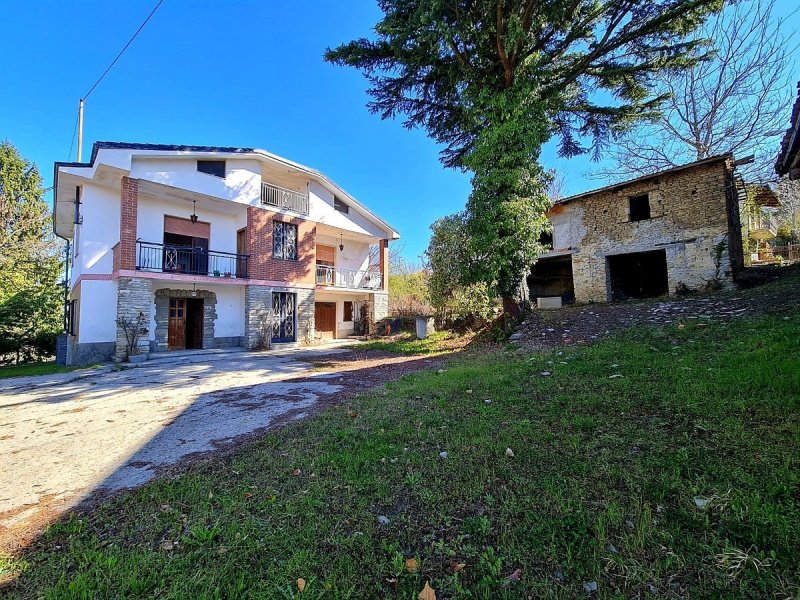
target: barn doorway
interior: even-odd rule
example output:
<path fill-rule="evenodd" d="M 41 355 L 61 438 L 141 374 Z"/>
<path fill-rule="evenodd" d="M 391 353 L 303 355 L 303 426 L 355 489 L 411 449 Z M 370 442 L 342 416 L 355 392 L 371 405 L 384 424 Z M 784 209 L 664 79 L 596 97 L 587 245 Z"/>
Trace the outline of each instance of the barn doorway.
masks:
<path fill-rule="evenodd" d="M 631 298 L 645 298 L 661 296 L 668 294 L 669 290 L 666 254 L 665 250 L 650 251 L 607 256 L 611 294 L 611 299 L 616 301 Z"/>
<path fill-rule="evenodd" d="M 575 297 L 571 255 L 541 258 L 533 265 L 527 279 L 531 301 L 535 302 L 538 297 L 561 297 L 563 304 L 575 302 Z"/>

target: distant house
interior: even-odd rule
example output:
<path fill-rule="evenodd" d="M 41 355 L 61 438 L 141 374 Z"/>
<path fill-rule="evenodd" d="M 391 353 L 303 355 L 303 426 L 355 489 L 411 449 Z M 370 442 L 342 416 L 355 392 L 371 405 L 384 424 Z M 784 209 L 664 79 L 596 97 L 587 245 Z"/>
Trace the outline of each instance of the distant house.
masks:
<path fill-rule="evenodd" d="M 744 199 L 740 204 L 740 212 L 743 229 L 743 239 L 745 243 L 745 263 L 763 262 L 765 258 L 766 243 L 775 239 L 778 233 L 778 223 L 777 212 L 781 206 L 777 194 L 767 186 L 759 185 L 757 186 L 749 186 Z"/>
<path fill-rule="evenodd" d="M 790 125 L 784 136 L 775 166 L 776 173 L 780 176 L 787 176 L 791 179 L 800 179 L 800 83 L 798 83 L 798 96 L 793 107 Z"/>
<path fill-rule="evenodd" d="M 668 295 L 715 286 L 731 286 L 734 272 L 743 267 L 742 245 L 739 204 L 742 187 L 734 172 L 734 160 L 730 154 L 710 158 L 566 198 L 556 203 L 547 214 L 552 228 L 551 251 L 541 256 L 533 266 L 527 279 L 532 299 L 544 297 L 559 297 L 564 301 L 597 302 Z"/>
<path fill-rule="evenodd" d="M 148 330 L 139 343 L 142 353 L 190 349 L 204 349 L 310 343 L 318 338 L 346 337 L 367 323 L 388 315 L 388 243 L 399 237 L 391 226 L 318 171 L 259 149 L 97 142 L 88 163 L 55 163 L 54 231 L 71 242 L 66 355 L 63 359 L 70 364 L 83 364 L 126 355 L 126 339 L 116 317 L 136 317 L 143 312 Z"/>

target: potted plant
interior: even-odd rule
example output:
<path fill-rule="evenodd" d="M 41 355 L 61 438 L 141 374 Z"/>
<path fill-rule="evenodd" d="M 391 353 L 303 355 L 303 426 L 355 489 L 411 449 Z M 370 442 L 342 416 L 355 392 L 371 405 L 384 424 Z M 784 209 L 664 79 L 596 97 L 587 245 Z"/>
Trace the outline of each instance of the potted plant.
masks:
<path fill-rule="evenodd" d="M 213 272 L 213 276 L 216 277 L 220 277 L 220 271 L 216 269 Z"/>
<path fill-rule="evenodd" d="M 223 275 L 226 278 L 231 278 L 232 274 L 230 271 L 225 271 Z"/>
<path fill-rule="evenodd" d="M 147 354 L 141 354 L 139 347 L 139 340 L 142 335 L 146 335 L 148 331 L 147 325 L 148 319 L 143 312 L 139 312 L 138 316 L 134 317 L 118 317 L 116 320 L 117 325 L 123 330 L 126 340 L 126 350 L 128 363 L 140 363 L 147 360 Z"/>

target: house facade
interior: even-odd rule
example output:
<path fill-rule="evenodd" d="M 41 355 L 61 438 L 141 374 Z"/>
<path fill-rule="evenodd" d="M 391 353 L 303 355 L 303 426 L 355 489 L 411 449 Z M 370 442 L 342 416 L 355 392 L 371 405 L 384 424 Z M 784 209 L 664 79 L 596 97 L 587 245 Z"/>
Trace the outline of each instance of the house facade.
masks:
<path fill-rule="evenodd" d="M 71 254 L 67 303 L 65 363 L 84 364 L 126 356 L 126 335 L 117 318 L 135 319 L 143 313 L 147 331 L 137 343 L 141 353 L 233 347 L 259 348 L 281 344 L 310 344 L 321 339 L 345 337 L 386 316 L 388 309 L 388 243 L 399 237 L 394 229 L 318 171 L 258 149 L 97 142 L 88 163 L 55 163 L 54 231 L 70 242 Z"/>
<path fill-rule="evenodd" d="M 742 266 L 742 247 L 738 208 L 739 194 L 732 156 L 719 156 L 566 198 L 554 204 L 547 214 L 552 230 L 551 251 L 539 257 L 527 279 L 532 299 L 558 297 L 564 302 L 600 302 L 667 295 L 705 288 L 710 285 L 731 286 L 734 272 Z"/>

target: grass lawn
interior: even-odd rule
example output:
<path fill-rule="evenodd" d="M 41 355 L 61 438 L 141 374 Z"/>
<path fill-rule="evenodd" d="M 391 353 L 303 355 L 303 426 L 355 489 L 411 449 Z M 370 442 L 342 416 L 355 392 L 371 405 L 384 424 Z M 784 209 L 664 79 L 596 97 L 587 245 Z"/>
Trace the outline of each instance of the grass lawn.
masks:
<path fill-rule="evenodd" d="M 433 354 L 451 351 L 463 347 L 472 339 L 471 335 L 461 335 L 446 331 L 435 331 L 425 339 L 419 340 L 414 333 L 406 332 L 384 338 L 373 339 L 366 342 L 346 347 L 358 350 L 379 350 L 407 355 L 420 355 Z"/>
<path fill-rule="evenodd" d="M 268 435 L 226 458 L 213 458 L 172 479 L 161 480 L 52 527 L 28 554 L 5 568 L 22 571 L 10 596 L 57 598 L 150 597 L 167 598 L 415 598 L 428 582 L 439 598 L 576 598 L 597 586 L 593 598 L 790 598 L 800 593 L 800 312 L 777 316 L 719 324 L 631 330 L 594 346 L 532 356 L 509 350 L 458 358 L 442 373 L 414 373 L 370 395 Z"/>
<path fill-rule="evenodd" d="M 0 379 L 15 377 L 45 375 L 72 371 L 79 368 L 87 368 L 85 367 L 79 367 L 58 365 L 54 362 L 37 362 L 15 365 L 0 366 Z"/>

